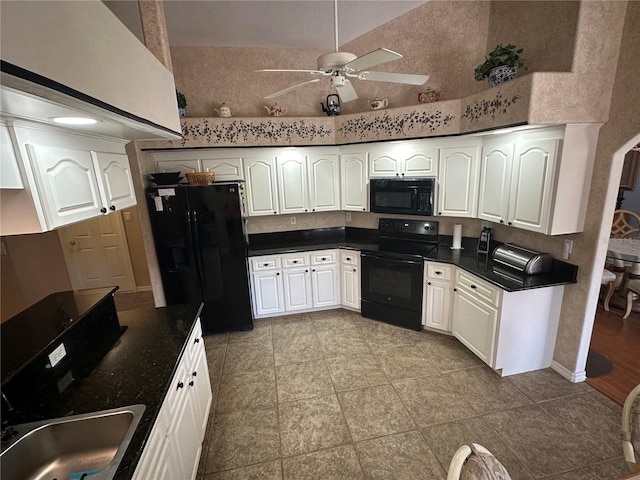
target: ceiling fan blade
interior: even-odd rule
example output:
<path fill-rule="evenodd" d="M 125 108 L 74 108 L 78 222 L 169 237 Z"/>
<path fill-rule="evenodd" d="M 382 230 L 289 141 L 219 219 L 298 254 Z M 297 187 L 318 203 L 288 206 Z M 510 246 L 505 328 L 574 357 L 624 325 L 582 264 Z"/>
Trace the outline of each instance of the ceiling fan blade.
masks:
<path fill-rule="evenodd" d="M 357 58 L 345 64 L 345 67 L 349 70 L 353 70 L 360 71 L 378 65 L 402 58 L 401 54 L 392 51 L 384 48 L 381 48 Z"/>
<path fill-rule="evenodd" d="M 349 80 L 345 79 L 344 85 L 336 86 L 337 94 L 339 95 L 340 99 L 343 103 L 349 102 L 357 99 L 358 96 L 354 88 Z"/>
<path fill-rule="evenodd" d="M 358 74 L 357 78 L 361 80 L 375 81 L 379 81 L 415 85 L 422 85 L 428 80 L 429 76 L 427 75 L 422 75 L 401 73 L 381 72 L 372 72 L 368 71 L 366 72 L 362 72 Z"/>
<path fill-rule="evenodd" d="M 287 88 L 269 95 L 264 97 L 264 99 L 269 99 L 274 98 L 294 90 L 306 85 L 313 83 L 319 82 L 321 79 L 312 79 L 312 80 L 301 83 Z"/>
<path fill-rule="evenodd" d="M 300 73 L 308 73 L 314 75 L 321 75 L 326 76 L 332 74 L 323 71 L 317 70 L 313 70 L 291 69 L 262 69 L 260 70 L 255 70 L 254 73 L 259 72 L 277 72 Z"/>

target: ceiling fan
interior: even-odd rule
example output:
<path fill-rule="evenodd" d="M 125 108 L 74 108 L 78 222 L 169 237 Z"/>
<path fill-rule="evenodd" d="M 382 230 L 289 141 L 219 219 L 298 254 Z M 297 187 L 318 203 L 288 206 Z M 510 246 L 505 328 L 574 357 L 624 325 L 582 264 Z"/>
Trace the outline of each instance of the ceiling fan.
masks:
<path fill-rule="evenodd" d="M 313 76 L 328 77 L 343 103 L 355 100 L 359 97 L 351 83 L 350 78 L 366 81 L 378 81 L 414 85 L 423 85 L 429 77 L 425 75 L 385 72 L 369 71 L 368 68 L 402 58 L 401 54 L 385 48 L 380 48 L 359 57 L 351 53 L 338 51 L 338 21 L 337 0 L 334 1 L 335 52 L 326 53 L 317 58 L 317 70 L 291 69 L 262 69 L 255 72 L 275 72 L 306 73 Z M 323 78 L 314 78 L 314 79 L 297 84 L 264 97 L 266 99 L 274 98 L 307 85 L 319 82 Z"/>

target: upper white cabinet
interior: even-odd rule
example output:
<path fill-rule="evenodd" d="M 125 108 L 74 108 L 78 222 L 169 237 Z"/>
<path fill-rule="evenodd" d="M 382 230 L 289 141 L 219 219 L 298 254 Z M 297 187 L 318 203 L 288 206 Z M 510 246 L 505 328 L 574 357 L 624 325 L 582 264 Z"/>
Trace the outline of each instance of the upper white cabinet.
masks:
<path fill-rule="evenodd" d="M 368 211 L 368 166 L 366 153 L 344 153 L 340 155 L 342 204 L 342 210 L 359 211 Z"/>
<path fill-rule="evenodd" d="M 437 172 L 437 148 L 434 143 L 427 140 L 412 140 L 399 142 L 390 142 L 371 148 L 369 152 L 369 178 L 390 177 L 416 177 L 435 176 Z"/>
<path fill-rule="evenodd" d="M 478 146 L 446 147 L 440 149 L 439 154 L 438 196 L 437 209 L 438 215 L 475 218 L 477 213 L 477 197 L 480 161 L 479 163 L 480 149 L 479 143 Z"/>
<path fill-rule="evenodd" d="M 599 125 L 588 125 L 584 124 L 541 129 L 503 135 L 496 139 L 485 139 L 482 153 L 479 197 L 478 218 L 550 235 L 573 233 L 583 231 L 585 212 L 587 202 Z"/>
<path fill-rule="evenodd" d="M 242 164 L 242 158 L 240 154 L 232 149 L 184 149 L 178 150 L 155 152 L 151 153 L 156 166 L 155 172 L 179 172 L 183 173 L 204 172 L 215 172 L 215 181 L 234 181 L 244 179 Z"/>
<path fill-rule="evenodd" d="M 285 150 L 282 154 L 277 156 L 278 198 L 280 206 L 280 213 L 284 214 L 297 213 L 303 213 L 309 211 L 309 205 L 307 187 L 307 172 L 306 157 L 295 150 Z"/>
<path fill-rule="evenodd" d="M 20 171 L 18 160 L 15 153 L 12 140 L 10 134 L 9 129 L 4 122 L 0 122 L 0 189 L 23 189 L 24 185 Z"/>
<path fill-rule="evenodd" d="M 20 124 L 13 128 L 20 165 L 25 182 L 25 190 L 3 193 L 1 234 L 6 235 L 43 232 L 135 205 L 136 201 L 128 160 L 122 143 L 63 132 L 38 125 Z"/>
<path fill-rule="evenodd" d="M 317 154 L 309 155 L 307 164 L 309 189 L 310 208 L 312 212 L 317 211 L 331 211 L 340 210 L 340 168 L 338 154 L 330 153 L 332 154 Z"/>
<path fill-rule="evenodd" d="M 276 159 L 271 156 L 266 155 L 261 157 L 244 158 L 244 173 L 247 184 L 247 194 L 248 216 L 272 215 L 279 213 L 277 190 Z"/>

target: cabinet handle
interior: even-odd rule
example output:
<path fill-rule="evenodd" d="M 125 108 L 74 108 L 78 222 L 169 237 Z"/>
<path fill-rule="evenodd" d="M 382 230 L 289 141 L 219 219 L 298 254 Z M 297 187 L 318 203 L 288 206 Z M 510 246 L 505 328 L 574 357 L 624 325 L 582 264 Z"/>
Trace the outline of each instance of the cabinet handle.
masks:
<path fill-rule="evenodd" d="M 352 270 L 355 272 L 358 270 L 355 268 Z"/>
<path fill-rule="evenodd" d="M 442 215 L 442 212 L 438 212 L 438 215 Z"/>
<path fill-rule="evenodd" d="M 431 285 L 431 282 L 427 282 L 428 285 Z"/>
<path fill-rule="evenodd" d="M 314 208 L 311 210 L 315 212 L 317 210 Z"/>
<path fill-rule="evenodd" d="M 192 372 L 192 376 L 195 377 L 197 376 L 197 371 L 193 371 L 195 372 Z"/>
<path fill-rule="evenodd" d="M 184 387 L 184 383 L 180 381 L 181 382 L 178 382 L 177 386 L 177 390 L 178 390 Z"/>
<path fill-rule="evenodd" d="M 278 272 L 275 274 L 278 276 L 281 274 Z"/>
<path fill-rule="evenodd" d="M 324 261 L 326 260 L 326 257 L 322 257 L 321 260 Z"/>
<path fill-rule="evenodd" d="M 313 269 L 312 268 L 312 272 L 315 272 L 317 270 Z"/>
<path fill-rule="evenodd" d="M 364 208 L 361 210 L 366 211 L 366 209 Z"/>
<path fill-rule="evenodd" d="M 111 205 L 110 208 L 111 211 L 115 211 L 116 209 L 117 208 L 113 205 Z"/>
<path fill-rule="evenodd" d="M 299 262 L 297 260 L 293 260 L 292 263 L 296 264 Z"/>
<path fill-rule="evenodd" d="M 441 275 L 443 273 L 440 271 L 435 271 L 436 276 L 437 275 Z"/>
<path fill-rule="evenodd" d="M 196 344 L 200 342 L 200 338 L 195 338 L 194 341 L 195 345 Z"/>
<path fill-rule="evenodd" d="M 308 269 L 307 270 L 306 268 L 305 273 L 308 273 Z"/>
<path fill-rule="evenodd" d="M 504 220 L 501 219 L 499 222 L 499 223 L 504 224 Z"/>
<path fill-rule="evenodd" d="M 509 227 L 511 224 L 512 226 L 512 222 L 508 222 Z"/>
<path fill-rule="evenodd" d="M 403 173 L 400 175 L 404 176 L 406 174 Z"/>
<path fill-rule="evenodd" d="M 194 386 L 194 382 L 193 380 L 189 382 L 189 386 L 192 387 Z"/>
<path fill-rule="evenodd" d="M 309 210 L 306 209 L 303 211 L 307 212 Z"/>
<path fill-rule="evenodd" d="M 263 264 L 264 267 L 268 267 L 269 265 L 270 264 L 267 263 Z"/>
<path fill-rule="evenodd" d="M 104 207 L 103 206 L 100 210 L 100 212 L 104 214 L 107 213 L 107 209 Z"/>
<path fill-rule="evenodd" d="M 470 288 L 475 289 L 477 288 L 476 285 L 472 284 L 471 283 Z"/>
<path fill-rule="evenodd" d="M 277 214 L 277 212 L 275 211 L 272 213 Z"/>
<path fill-rule="evenodd" d="M 351 258 L 350 257 L 346 257 L 347 262 L 348 261 L 351 261 Z"/>
<path fill-rule="evenodd" d="M 399 174 L 397 173 L 394 175 L 399 176 Z"/>
<path fill-rule="evenodd" d="M 453 288 L 453 291 L 456 292 L 457 292 L 457 288 Z"/>

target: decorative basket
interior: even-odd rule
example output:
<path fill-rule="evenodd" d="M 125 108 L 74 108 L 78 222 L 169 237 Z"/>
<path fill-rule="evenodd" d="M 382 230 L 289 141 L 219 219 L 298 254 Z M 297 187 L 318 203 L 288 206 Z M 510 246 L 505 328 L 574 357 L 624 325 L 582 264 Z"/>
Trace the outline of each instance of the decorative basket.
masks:
<path fill-rule="evenodd" d="M 187 180 L 191 185 L 204 186 L 210 185 L 214 180 L 215 176 L 215 172 L 196 172 L 194 173 L 185 173 Z"/>

